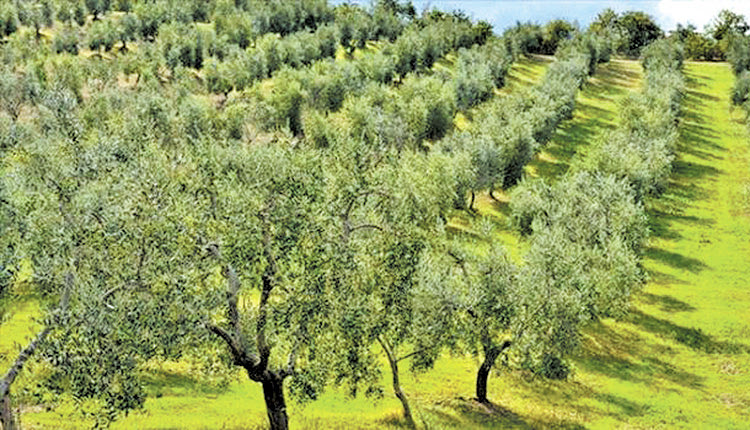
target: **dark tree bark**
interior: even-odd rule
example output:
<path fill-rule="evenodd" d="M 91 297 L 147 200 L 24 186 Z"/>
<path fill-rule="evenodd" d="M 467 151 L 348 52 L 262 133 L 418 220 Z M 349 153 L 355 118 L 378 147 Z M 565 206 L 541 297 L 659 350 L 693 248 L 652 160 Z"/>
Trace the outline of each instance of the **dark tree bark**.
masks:
<path fill-rule="evenodd" d="M 241 285 L 239 278 L 234 268 L 227 263 L 222 272 L 227 281 L 227 316 L 229 323 L 229 331 L 214 325 L 208 325 L 209 330 L 218 336 L 227 344 L 236 365 L 243 367 L 251 380 L 260 383 L 263 390 L 271 430 L 288 430 L 288 419 L 283 384 L 284 379 L 293 374 L 296 356 L 296 350 L 290 354 L 287 368 L 278 370 L 269 370 L 269 361 L 271 348 L 266 339 L 266 333 L 268 313 L 268 302 L 276 281 L 277 266 L 271 247 L 270 228 L 267 224 L 267 212 L 261 215 L 264 222 L 263 241 L 263 252 L 268 264 L 262 276 L 262 285 L 256 325 L 255 343 L 257 354 L 250 351 L 246 337 L 242 334 L 238 304 L 238 295 Z M 217 259 L 221 259 L 217 245 L 212 245 L 209 249 Z"/>
<path fill-rule="evenodd" d="M 478 402 L 485 404 L 490 403 L 487 397 L 487 393 L 488 377 L 495 362 L 501 353 L 510 346 L 510 341 L 505 341 L 502 345 L 496 346 L 490 343 L 485 343 L 484 348 L 485 358 L 480 367 L 477 374 L 476 387 L 476 397 Z"/>
<path fill-rule="evenodd" d="M 416 424 L 413 418 L 410 406 L 407 398 L 400 385 L 398 365 L 398 360 L 387 342 L 380 336 L 378 340 L 386 355 L 390 365 L 392 373 L 392 381 L 394 393 L 401 403 L 404 411 L 404 416 L 409 427 L 413 429 L 416 428 Z"/>
<path fill-rule="evenodd" d="M 493 200 L 498 201 L 499 201 L 495 195 L 494 196 L 494 191 L 493 187 L 490 187 L 489 191 L 489 195 Z"/>
<path fill-rule="evenodd" d="M 471 191 L 471 197 L 469 205 L 469 210 L 473 212 L 474 211 L 474 207 L 475 195 L 474 191 Z"/>
<path fill-rule="evenodd" d="M 0 422 L 3 430 L 16 430 L 17 428 L 11 407 L 9 393 L 6 393 L 0 400 Z"/>
<path fill-rule="evenodd" d="M 262 383 L 264 397 L 271 429 L 278 430 L 288 430 L 288 415 L 287 417 L 285 398 L 283 388 L 284 375 L 276 372 L 266 372 L 266 377 Z"/>

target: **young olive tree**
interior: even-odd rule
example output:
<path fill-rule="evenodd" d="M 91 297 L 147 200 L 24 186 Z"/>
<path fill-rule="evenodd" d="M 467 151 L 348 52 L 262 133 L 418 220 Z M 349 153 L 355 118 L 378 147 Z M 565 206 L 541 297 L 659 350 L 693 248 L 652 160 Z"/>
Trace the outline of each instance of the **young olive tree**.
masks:
<path fill-rule="evenodd" d="M 334 164 L 327 166 L 331 197 L 329 218 L 334 219 L 330 242 L 337 244 L 333 281 L 345 298 L 339 324 L 345 340 L 345 353 L 337 354 L 338 364 L 334 366 L 335 375 L 351 384 L 353 395 L 360 384 L 366 384 L 368 393 L 378 392 L 377 384 L 379 375 L 378 354 L 384 354 L 391 369 L 393 392 L 401 403 L 407 425 L 413 428 L 416 424 L 408 398 L 401 386 L 399 363 L 408 358 L 412 358 L 412 370 L 422 370 L 431 367 L 441 348 L 454 335 L 451 302 L 444 297 L 450 294 L 448 286 L 432 275 L 435 271 L 433 255 L 444 239 L 444 221 L 451 204 L 450 196 L 455 183 L 466 170 L 466 159 L 437 153 L 425 154 L 388 147 L 374 147 L 366 141 L 354 143 L 347 141 L 332 149 Z"/>
<path fill-rule="evenodd" d="M 41 39 L 41 29 L 45 27 L 51 27 L 53 23 L 54 12 L 50 0 L 29 0 L 17 3 L 18 9 L 18 17 L 21 23 L 24 25 L 34 28 L 35 34 L 37 40 Z"/>
<path fill-rule="evenodd" d="M 562 358 L 578 345 L 582 324 L 606 316 L 619 316 L 626 313 L 631 292 L 644 282 L 639 256 L 646 233 L 646 221 L 642 206 L 635 201 L 634 193 L 626 183 L 611 176 L 596 176 L 584 173 L 568 178 L 551 188 L 540 182 L 524 182 L 513 194 L 513 220 L 522 220 L 530 246 L 522 266 L 516 267 L 491 240 L 489 252 L 478 254 L 476 242 L 471 253 L 457 248 L 446 254 L 445 277 L 463 278 L 464 293 L 457 308 L 464 310 L 463 325 L 469 352 L 483 357 L 476 379 L 476 395 L 479 402 L 488 403 L 487 386 L 489 374 L 496 361 L 503 355 L 505 365 L 524 367 L 550 378 L 561 378 L 567 375 L 568 369 Z M 461 270 L 451 269 L 451 261 Z"/>

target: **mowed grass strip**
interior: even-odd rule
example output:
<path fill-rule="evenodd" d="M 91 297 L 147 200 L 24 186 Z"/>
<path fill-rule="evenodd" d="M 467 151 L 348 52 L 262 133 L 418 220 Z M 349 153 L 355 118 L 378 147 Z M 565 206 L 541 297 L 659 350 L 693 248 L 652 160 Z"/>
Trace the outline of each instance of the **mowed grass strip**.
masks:
<path fill-rule="evenodd" d="M 688 63 L 685 69 L 688 90 L 684 101 L 677 157 L 671 182 L 665 196 L 647 203 L 653 237 L 643 262 L 650 279 L 643 291 L 635 296 L 632 312 L 624 321 L 605 320 L 587 329 L 584 338 L 584 347 L 574 359 L 575 374 L 568 382 L 552 382 L 508 372 L 491 382 L 492 398 L 533 427 L 610 429 L 615 428 L 666 428 L 750 429 L 750 240 L 750 218 L 741 206 L 744 184 L 748 182 L 749 140 L 743 112 L 730 106 L 729 95 L 734 79 L 728 64 Z M 555 151 L 555 143 L 565 141 L 564 128 L 575 129 L 577 116 L 561 129 L 547 152 Z M 554 161 L 569 160 L 570 147 L 564 146 L 554 154 Z M 538 170 L 550 180 L 564 170 L 555 166 Z M 598 122 L 608 116 L 602 112 L 594 117 Z M 574 140 L 571 145 L 584 145 Z"/>

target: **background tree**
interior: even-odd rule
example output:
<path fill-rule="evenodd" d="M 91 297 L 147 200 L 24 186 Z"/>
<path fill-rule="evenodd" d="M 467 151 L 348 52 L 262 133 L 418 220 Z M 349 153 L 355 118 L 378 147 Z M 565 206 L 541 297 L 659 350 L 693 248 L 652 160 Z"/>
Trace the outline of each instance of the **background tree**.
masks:
<path fill-rule="evenodd" d="M 50 27 L 53 23 L 54 14 L 50 0 L 27 0 L 22 2 L 17 3 L 19 20 L 24 25 L 34 28 L 37 41 L 41 38 L 41 29 L 45 27 Z"/>
<path fill-rule="evenodd" d="M 14 4 L 8 2 L 0 6 L 0 38 L 3 38 L 9 36 L 17 31 L 19 25 L 17 12 Z"/>
<path fill-rule="evenodd" d="M 87 33 L 89 48 L 93 51 L 99 51 L 101 47 L 106 52 L 110 51 L 114 46 L 118 38 L 117 30 L 109 20 L 103 21 L 100 20 L 93 23 Z"/>
<path fill-rule="evenodd" d="M 140 25 L 135 15 L 130 13 L 125 13 L 117 22 L 115 32 L 119 40 L 122 44 L 121 51 L 127 51 L 127 43 L 131 41 L 136 41 Z"/>
<path fill-rule="evenodd" d="M 545 25 L 543 31 L 543 36 L 541 44 L 541 52 L 547 55 L 553 55 L 562 41 L 570 39 L 576 30 L 574 26 L 565 20 L 553 20 Z"/>
<path fill-rule="evenodd" d="M 87 9 L 89 13 L 93 15 L 93 20 L 96 21 L 100 19 L 100 15 L 106 14 L 111 8 L 111 0 L 85 0 L 85 4 Z"/>
<path fill-rule="evenodd" d="M 725 9 L 719 12 L 718 16 L 713 19 L 711 23 L 707 25 L 706 30 L 715 40 L 722 41 L 732 34 L 745 35 L 750 28 L 743 15 L 735 13 L 729 10 Z"/>
<path fill-rule="evenodd" d="M 52 43 L 52 48 L 55 53 L 62 53 L 66 52 L 76 56 L 79 51 L 79 34 L 77 29 L 70 27 L 68 27 L 63 29 L 57 34 L 55 36 Z"/>
<path fill-rule="evenodd" d="M 624 30 L 625 38 L 621 47 L 621 52 L 627 56 L 636 57 L 640 55 L 642 49 L 658 38 L 663 37 L 663 32 L 660 27 L 656 24 L 652 17 L 643 12 L 637 11 L 630 11 L 622 14 L 616 23 Z"/>

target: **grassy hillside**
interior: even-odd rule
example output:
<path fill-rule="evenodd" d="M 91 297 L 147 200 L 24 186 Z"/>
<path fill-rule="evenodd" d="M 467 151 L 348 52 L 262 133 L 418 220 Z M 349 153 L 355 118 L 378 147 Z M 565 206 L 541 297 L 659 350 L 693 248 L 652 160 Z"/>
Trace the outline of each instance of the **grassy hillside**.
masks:
<path fill-rule="evenodd" d="M 743 112 L 730 109 L 728 94 L 734 78 L 727 64 L 688 63 L 685 70 L 688 83 L 677 159 L 671 184 L 664 196 L 648 204 L 653 237 L 644 262 L 651 280 L 636 298 L 632 314 L 624 321 L 607 320 L 586 330 L 584 347 L 574 359 L 575 374 L 567 381 L 547 381 L 518 372 L 499 372 L 492 375 L 489 396 L 496 404 L 492 409 L 471 402 L 476 361 L 463 357 L 443 357 L 434 370 L 422 376 L 405 375 L 404 388 L 413 401 L 418 420 L 432 428 L 745 428 L 750 420 L 750 316 L 750 270 L 750 220 L 741 203 L 749 176 L 750 153 Z M 165 363 L 152 369 L 151 392 L 157 396 L 147 399 L 145 409 L 117 422 L 114 428 L 250 428 L 263 426 L 266 420 L 260 387 L 241 376 L 226 389 L 202 389 L 189 375 L 190 365 Z M 579 95 L 575 117 L 564 124 L 529 169 L 530 173 L 552 179 L 564 173 L 575 155 L 584 152 L 592 138 L 618 122 L 618 101 L 640 85 L 641 71 L 638 62 L 615 61 L 601 68 Z M 399 428 L 400 405 L 389 393 L 379 402 L 361 398 L 352 401 L 335 389 L 309 405 L 290 404 L 291 424 L 296 428 Z M 32 428 L 77 428 L 85 423 L 71 421 L 68 414 L 80 406 L 71 402 L 52 412 L 24 410 L 23 423 Z M 531 84 L 541 76 L 546 63 L 526 60 L 514 66 L 509 88 Z M 500 225 L 504 222 L 505 205 L 482 195 L 477 202 L 480 212 L 494 215 Z M 19 323 L 13 323 L 13 333 L 23 332 L 18 324 L 30 324 L 29 311 L 17 312 Z M 12 326 L 4 323 L 0 337 L 7 352 L 4 333 Z"/>

